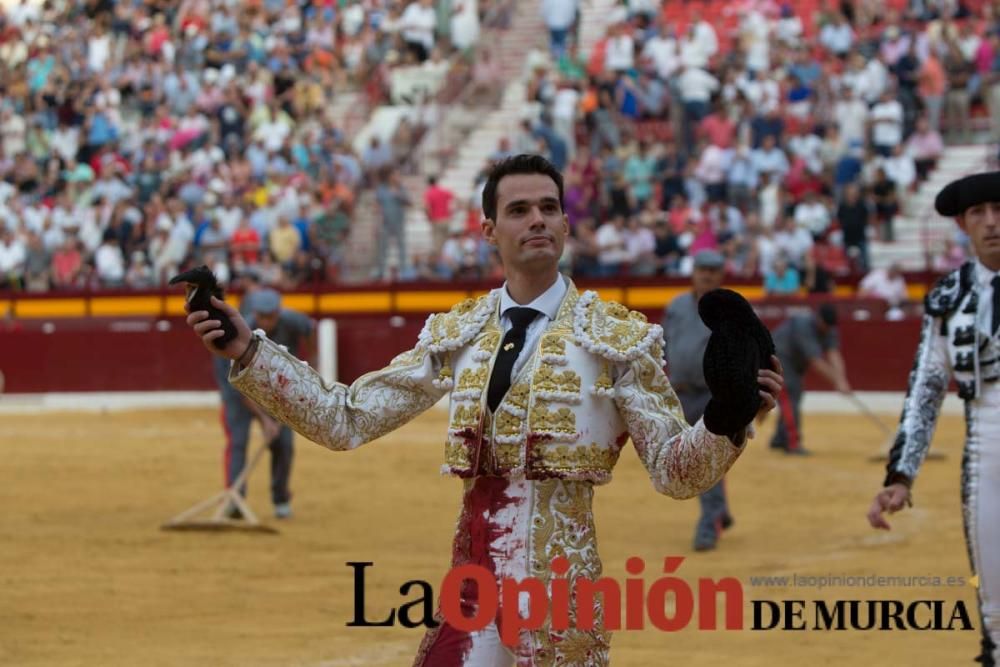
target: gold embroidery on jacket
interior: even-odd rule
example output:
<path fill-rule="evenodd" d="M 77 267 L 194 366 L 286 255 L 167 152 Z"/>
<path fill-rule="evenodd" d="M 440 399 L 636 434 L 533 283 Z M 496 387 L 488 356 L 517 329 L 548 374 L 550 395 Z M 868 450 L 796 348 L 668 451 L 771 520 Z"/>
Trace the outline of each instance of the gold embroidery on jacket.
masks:
<path fill-rule="evenodd" d="M 459 404 L 455 409 L 451 423 L 451 429 L 458 430 L 469 428 L 475 429 L 479 427 L 480 410 L 478 405 L 471 405 Z"/>
<path fill-rule="evenodd" d="M 552 410 L 547 409 L 544 404 L 537 404 L 531 409 L 529 425 L 532 433 L 550 435 L 563 440 L 575 440 L 578 435 L 576 428 L 576 416 L 570 408 L 562 407 Z"/>
<path fill-rule="evenodd" d="M 536 444 L 534 452 L 534 467 L 538 470 L 543 470 L 548 472 L 575 473 L 611 472 L 621 452 L 612 447 L 602 447 L 596 443 L 584 446 L 573 446 L 565 444 Z"/>
<path fill-rule="evenodd" d="M 457 387 L 458 392 L 473 391 L 482 391 L 485 387 L 487 382 L 488 368 L 483 365 L 476 369 L 470 368 L 466 368 L 461 371 Z"/>

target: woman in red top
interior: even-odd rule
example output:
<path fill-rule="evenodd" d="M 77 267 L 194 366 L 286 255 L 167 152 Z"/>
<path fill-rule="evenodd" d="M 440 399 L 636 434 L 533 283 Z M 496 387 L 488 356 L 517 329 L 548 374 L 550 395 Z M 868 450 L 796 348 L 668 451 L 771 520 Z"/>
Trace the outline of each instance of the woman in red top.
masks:
<path fill-rule="evenodd" d="M 79 250 L 79 245 L 75 236 L 67 235 L 62 247 L 53 254 L 52 261 L 52 280 L 55 287 L 65 289 L 73 287 L 76 281 L 82 265 L 82 256 Z"/>

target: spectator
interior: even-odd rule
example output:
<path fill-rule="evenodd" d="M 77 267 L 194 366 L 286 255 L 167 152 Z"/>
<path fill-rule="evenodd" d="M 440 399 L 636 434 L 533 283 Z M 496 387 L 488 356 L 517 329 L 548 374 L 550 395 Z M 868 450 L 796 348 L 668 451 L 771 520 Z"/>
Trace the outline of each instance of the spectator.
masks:
<path fill-rule="evenodd" d="M 833 293 L 836 279 L 850 273 L 850 267 L 848 259 L 842 247 L 830 241 L 829 234 L 815 235 L 813 244 L 806 256 L 804 284 L 810 294 L 818 293 L 823 294 Z"/>
<path fill-rule="evenodd" d="M 927 119 L 923 117 L 917 121 L 916 130 L 907 141 L 906 151 L 913 160 L 918 180 L 922 182 L 926 179 L 943 152 L 944 148 L 942 139 L 939 133 L 931 127 Z"/>
<path fill-rule="evenodd" d="M 278 217 L 277 225 L 271 229 L 268 239 L 268 246 L 277 263 L 285 267 L 290 266 L 292 261 L 302 246 L 302 237 L 298 229 L 293 226 L 288 218 L 282 215 Z"/>
<path fill-rule="evenodd" d="M 968 123 L 971 99 L 969 92 L 969 86 L 973 73 L 973 66 L 962 53 L 957 43 L 951 41 L 947 46 L 947 51 L 943 65 L 947 81 L 947 92 L 945 98 L 945 119 L 949 141 L 953 142 L 964 142 L 968 140 L 970 127 Z"/>
<path fill-rule="evenodd" d="M 55 252 L 52 259 L 52 281 L 55 288 L 60 289 L 69 289 L 75 285 L 79 276 L 82 266 L 82 254 L 79 248 L 79 243 L 73 235 L 67 235 L 60 249 Z"/>
<path fill-rule="evenodd" d="M 400 19 L 401 34 L 408 50 L 412 53 L 418 63 L 422 63 L 428 59 L 435 44 L 435 30 L 437 23 L 437 17 L 432 0 L 412 0 L 406 7 Z"/>
<path fill-rule="evenodd" d="M 410 203 L 409 196 L 402 184 L 397 170 L 389 170 L 382 173 L 379 184 L 376 189 L 375 197 L 381 214 L 381 224 L 378 234 L 378 263 L 372 277 L 381 280 L 387 276 L 386 270 L 390 240 L 394 241 L 397 249 L 397 268 L 401 272 L 407 269 L 407 256 L 405 250 L 405 233 L 404 226 L 406 210 Z"/>
<path fill-rule="evenodd" d="M 712 94 L 718 90 L 720 85 L 716 78 L 700 67 L 689 65 L 683 62 L 676 84 L 683 107 L 683 121 L 686 152 L 690 154 L 694 149 L 695 143 L 695 131 L 701 121 L 708 115 L 710 108 L 709 104 Z"/>
<path fill-rule="evenodd" d="M 109 229 L 105 234 L 101 245 L 95 254 L 95 263 L 97 274 L 103 286 L 108 287 L 120 287 L 124 284 L 125 266 L 124 257 L 113 232 Z"/>
<path fill-rule="evenodd" d="M 49 290 L 51 286 L 50 275 L 51 260 L 50 253 L 46 248 L 40 235 L 34 231 L 28 231 L 24 263 L 24 286 L 27 291 L 36 292 L 43 292 Z"/>
<path fill-rule="evenodd" d="M 794 217 L 798 227 L 805 230 L 814 236 L 823 235 L 829 227 L 831 222 L 830 212 L 826 204 L 818 198 L 815 192 L 809 190 L 802 201 L 796 205 Z"/>
<path fill-rule="evenodd" d="M 713 203 L 724 201 L 727 196 L 727 172 L 731 163 L 731 151 L 713 144 L 705 147 L 701 152 L 701 157 L 694 169 L 693 174 L 704 187 L 708 201 Z"/>
<path fill-rule="evenodd" d="M 578 14 L 578 0 L 542 0 L 541 9 L 543 20 L 549 32 L 550 40 L 550 48 L 552 56 L 557 59 L 564 53 L 570 32 L 577 20 Z"/>
<path fill-rule="evenodd" d="M 642 50 L 642 58 L 650 63 L 653 67 L 659 80 L 668 82 L 681 63 L 677 40 L 673 36 L 669 27 L 662 20 L 653 28 L 653 32 L 646 40 Z"/>
<path fill-rule="evenodd" d="M 635 48 L 634 41 L 626 24 L 621 23 L 612 28 L 605 45 L 605 69 L 610 72 L 621 74 L 632 72 L 635 66 Z"/>
<path fill-rule="evenodd" d="M 147 261 L 144 251 L 137 250 L 132 253 L 131 261 L 124 279 L 125 285 L 133 289 L 148 289 L 155 286 L 155 282 L 152 268 Z"/>
<path fill-rule="evenodd" d="M 812 234 L 807 230 L 797 225 L 794 217 L 788 215 L 775 233 L 774 241 L 788 263 L 794 267 L 800 269 L 804 268 L 806 256 L 813 244 Z"/>
<path fill-rule="evenodd" d="M 650 276 L 656 273 L 656 238 L 651 226 L 644 224 L 639 216 L 634 216 L 630 218 L 624 233 L 625 244 L 631 276 Z"/>
<path fill-rule="evenodd" d="M 848 256 L 854 258 L 860 271 L 866 272 L 869 266 L 868 247 L 868 230 L 874 216 L 874 212 L 870 204 L 862 198 L 860 188 L 857 184 L 853 183 L 845 187 L 843 197 L 838 206 L 836 213 L 837 222 L 842 232 L 843 244 Z"/>
<path fill-rule="evenodd" d="M 899 211 L 897 184 L 892 181 L 884 168 L 879 167 L 876 171 L 876 177 L 871 189 L 875 203 L 876 216 L 880 225 L 882 240 L 889 242 L 894 241 L 894 220 Z"/>
<path fill-rule="evenodd" d="M 871 108 L 870 122 L 872 127 L 872 143 L 877 153 L 885 158 L 891 156 L 895 147 L 901 143 L 903 138 L 903 110 L 902 106 L 889 89 L 882 93 L 880 101 Z"/>
<path fill-rule="evenodd" d="M 843 59 L 849 54 L 854 43 L 854 32 L 845 15 L 841 13 L 837 13 L 832 20 L 826 23 L 820 31 L 819 42 L 832 54 Z"/>
<path fill-rule="evenodd" d="M 26 258 L 26 249 L 23 242 L 18 239 L 11 230 L 0 227 L 0 288 L 16 288 L 22 286 L 24 275 L 24 266 Z"/>
<path fill-rule="evenodd" d="M 600 277 L 611 277 L 619 274 L 623 266 L 627 264 L 630 258 L 626 243 L 625 228 L 625 217 L 621 215 L 616 215 L 600 226 L 597 231 L 595 239 L 598 253 L 597 258 Z"/>
<path fill-rule="evenodd" d="M 745 210 L 749 208 L 759 183 L 758 173 L 754 164 L 749 147 L 741 144 L 733 153 L 728 169 L 726 190 L 729 203 L 741 209 Z"/>
<path fill-rule="evenodd" d="M 634 208 L 642 208 L 651 197 L 653 192 L 652 181 L 656 164 L 655 158 L 650 154 L 648 146 L 645 142 L 640 142 L 638 152 L 633 154 L 625 161 L 624 170 L 625 179 L 629 186 L 631 198 Z"/>
<path fill-rule="evenodd" d="M 382 142 L 378 136 L 373 135 L 369 140 L 369 144 L 362 154 L 361 160 L 365 173 L 370 176 L 382 169 L 391 165 L 394 159 L 390 145 Z"/>
<path fill-rule="evenodd" d="M 945 70 L 937 56 L 935 49 L 929 49 L 919 74 L 918 83 L 918 91 L 925 106 L 929 127 L 935 131 L 940 131 L 940 123 L 945 97 L 948 87 L 948 80 Z"/>
<path fill-rule="evenodd" d="M 786 154 L 777 144 L 773 136 L 769 135 L 764 137 L 760 147 L 752 151 L 751 160 L 753 167 L 757 174 L 768 176 L 770 181 L 776 183 L 782 179 L 789 170 L 790 166 Z"/>
<path fill-rule="evenodd" d="M 705 68 L 711 59 L 718 51 L 718 40 L 716 32 L 712 25 L 701 16 L 700 12 L 696 10 L 692 13 L 690 25 L 680 44 L 680 57 L 683 65 L 687 67 Z"/>
<path fill-rule="evenodd" d="M 904 150 L 904 146 L 900 144 L 894 147 L 891 157 L 883 161 L 883 167 L 889 179 L 896 184 L 899 196 L 903 196 L 913 188 L 917 179 L 917 170 L 912 156 Z"/>
<path fill-rule="evenodd" d="M 454 213 L 453 208 L 454 194 L 449 190 L 438 184 L 436 177 L 432 176 L 428 178 L 428 186 L 424 193 L 424 210 L 432 229 L 433 241 L 433 252 L 436 256 L 440 251 L 448 234 L 448 230 Z"/>
<path fill-rule="evenodd" d="M 764 290 L 770 296 L 780 296 L 797 294 L 801 287 L 799 271 L 788 262 L 784 256 L 779 254 L 774 263 L 770 272 L 764 274 Z"/>
<path fill-rule="evenodd" d="M 949 238 L 944 240 L 942 249 L 934 258 L 933 270 L 943 274 L 957 269 L 968 260 L 967 254 L 961 245 Z"/>
<path fill-rule="evenodd" d="M 906 283 L 900 267 L 897 263 L 893 263 L 887 268 L 873 270 L 866 275 L 859 285 L 859 296 L 884 300 L 892 311 L 896 309 L 908 298 Z"/>

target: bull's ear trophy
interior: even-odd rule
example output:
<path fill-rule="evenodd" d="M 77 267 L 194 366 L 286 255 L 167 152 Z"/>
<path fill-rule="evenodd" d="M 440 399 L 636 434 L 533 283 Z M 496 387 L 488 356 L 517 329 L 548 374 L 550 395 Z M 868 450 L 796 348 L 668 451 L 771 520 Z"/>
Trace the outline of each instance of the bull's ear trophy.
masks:
<path fill-rule="evenodd" d="M 186 299 L 189 306 L 189 311 L 207 310 L 210 319 L 220 320 L 224 335 L 211 341 L 217 348 L 222 349 L 231 341 L 237 337 L 236 327 L 225 313 L 215 307 L 211 303 L 211 296 L 224 300 L 224 293 L 215 276 L 209 268 L 204 265 L 179 274 L 169 281 L 170 285 L 184 283 L 186 291 Z"/>

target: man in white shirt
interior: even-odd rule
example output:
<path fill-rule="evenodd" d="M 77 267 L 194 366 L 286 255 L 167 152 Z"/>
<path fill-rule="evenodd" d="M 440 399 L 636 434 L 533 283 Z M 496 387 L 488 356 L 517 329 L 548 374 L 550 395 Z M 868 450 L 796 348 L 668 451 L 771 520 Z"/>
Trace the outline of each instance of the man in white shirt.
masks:
<path fill-rule="evenodd" d="M 691 23 L 686 34 L 680 43 L 681 58 L 686 66 L 704 68 L 708 66 L 711 59 L 718 51 L 718 41 L 715 29 L 710 23 L 702 19 L 700 12 L 694 11 L 691 18 Z"/>
<path fill-rule="evenodd" d="M 857 96 L 854 87 L 844 86 L 841 89 L 841 98 L 835 102 L 833 112 L 834 121 L 837 125 L 844 144 L 849 146 L 857 142 L 863 145 L 866 141 L 867 135 L 867 124 L 869 112 L 868 106 Z"/>
<path fill-rule="evenodd" d="M 95 253 L 95 267 L 102 284 L 107 287 L 116 287 L 123 284 L 125 272 L 124 258 L 116 236 L 113 231 L 107 230 L 104 235 L 102 243 Z"/>
<path fill-rule="evenodd" d="M 437 19 L 432 0 L 415 0 L 407 6 L 402 15 L 400 21 L 402 29 L 401 33 L 404 40 L 419 62 L 424 62 L 429 56 L 435 44 L 435 35 L 434 31 L 437 24 Z"/>
<path fill-rule="evenodd" d="M 798 226 L 794 217 L 790 216 L 785 219 L 774 236 L 774 241 L 780 251 L 784 253 L 790 264 L 800 269 L 804 266 L 806 256 L 813 244 L 812 235 L 805 229 Z"/>
<path fill-rule="evenodd" d="M 578 7 L 578 0 L 542 0 L 541 7 L 541 15 L 550 35 L 550 47 L 553 58 L 557 59 L 565 52 L 568 36 L 577 19 Z"/>
<path fill-rule="evenodd" d="M 820 31 L 819 40 L 824 47 L 833 54 L 839 57 L 844 57 L 849 53 L 854 41 L 854 34 L 849 22 L 844 15 L 838 13 L 834 20 L 824 26 Z"/>
<path fill-rule="evenodd" d="M 598 248 L 598 261 L 603 276 L 610 277 L 618 274 L 623 264 L 629 262 L 629 253 L 626 246 L 625 227 L 625 219 L 619 215 L 601 225 L 596 232 L 595 241 Z"/>
<path fill-rule="evenodd" d="M 635 64 L 635 45 L 627 24 L 622 23 L 614 26 L 610 31 L 605 48 L 605 68 L 609 71 L 619 73 L 626 73 L 633 69 Z"/>
<path fill-rule="evenodd" d="M 896 183 L 898 192 L 901 196 L 908 191 L 915 182 L 917 177 L 916 165 L 911 155 L 904 149 L 904 145 L 900 143 L 893 147 L 891 156 L 883 161 L 883 168 L 889 179 Z"/>
<path fill-rule="evenodd" d="M 777 181 L 783 178 L 790 168 L 787 156 L 783 150 L 777 146 L 773 135 L 768 135 L 763 138 L 761 146 L 751 152 L 751 160 L 757 173 L 770 175 L 773 181 Z"/>
<path fill-rule="evenodd" d="M 719 89 L 720 85 L 718 80 L 708 72 L 698 67 L 690 67 L 682 62 L 680 74 L 676 79 L 676 84 L 684 111 L 684 134 L 686 150 L 689 154 L 693 151 L 695 144 L 695 133 L 698 123 L 710 112 L 710 102 L 712 94 Z"/>
<path fill-rule="evenodd" d="M 659 78 L 667 82 L 677 69 L 680 63 L 677 40 L 670 36 L 663 25 L 659 24 L 656 29 L 656 33 L 645 42 L 642 53 L 643 58 L 648 59 L 652 64 Z"/>
<path fill-rule="evenodd" d="M 831 224 L 831 217 L 829 209 L 816 195 L 814 191 L 807 191 L 802 202 L 796 206 L 794 216 L 796 224 L 800 229 L 804 229 L 814 237 L 823 234 Z"/>
<path fill-rule="evenodd" d="M 885 158 L 892 155 L 894 148 L 902 142 L 904 114 L 902 106 L 894 97 L 892 91 L 888 90 L 882 92 L 881 101 L 871 109 L 870 122 L 872 129 L 872 143 L 877 153 Z"/>
<path fill-rule="evenodd" d="M 18 286 L 23 278 L 24 265 L 26 258 L 26 249 L 23 242 L 9 229 L 0 224 L 0 287 Z"/>
<path fill-rule="evenodd" d="M 900 267 L 897 263 L 893 263 L 886 269 L 874 269 L 866 275 L 859 285 L 859 296 L 875 298 L 886 301 L 890 307 L 895 308 L 908 298 L 906 283 Z"/>

